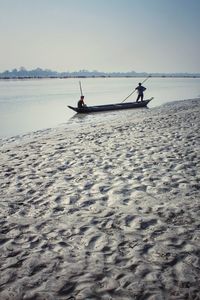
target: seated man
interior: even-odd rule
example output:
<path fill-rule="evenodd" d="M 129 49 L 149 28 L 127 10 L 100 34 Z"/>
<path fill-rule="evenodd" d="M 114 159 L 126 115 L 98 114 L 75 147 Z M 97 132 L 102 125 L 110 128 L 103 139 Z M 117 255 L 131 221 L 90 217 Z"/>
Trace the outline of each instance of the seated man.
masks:
<path fill-rule="evenodd" d="M 84 96 L 81 96 L 80 100 L 78 102 L 78 108 L 82 108 L 86 106 L 84 102 Z"/>

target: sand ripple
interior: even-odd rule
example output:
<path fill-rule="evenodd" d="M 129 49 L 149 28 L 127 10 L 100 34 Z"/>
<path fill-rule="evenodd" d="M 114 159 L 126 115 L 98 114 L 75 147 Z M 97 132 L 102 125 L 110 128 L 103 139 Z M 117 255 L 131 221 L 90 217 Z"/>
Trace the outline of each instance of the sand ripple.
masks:
<path fill-rule="evenodd" d="M 0 210 L 0 299 L 37 299 L 74 299 L 78 300 L 85 299 L 150 299 L 200 299 L 200 204 L 199 200 L 200 182 L 200 100 L 191 100 L 174 103 L 161 108 L 149 110 L 140 110 L 133 120 L 131 113 L 119 112 L 119 119 L 108 124 L 89 125 L 72 131 L 68 128 L 36 133 L 29 137 L 15 138 L 1 143 L 0 178 L 1 195 Z"/>

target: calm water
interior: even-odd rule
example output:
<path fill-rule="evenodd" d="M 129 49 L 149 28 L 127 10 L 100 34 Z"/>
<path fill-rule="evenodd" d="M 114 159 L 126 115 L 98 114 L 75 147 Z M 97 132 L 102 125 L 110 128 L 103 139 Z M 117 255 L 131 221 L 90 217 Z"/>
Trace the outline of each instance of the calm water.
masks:
<path fill-rule="evenodd" d="M 75 106 L 80 96 L 79 83 L 79 79 L 41 79 L 37 80 L 0 80 L 0 137 L 7 137 L 53 127 L 59 126 L 67 123 L 72 124 L 73 117 L 75 113 L 66 107 L 69 105 Z M 200 97 L 200 78 L 169 78 L 151 78 L 143 84 L 147 89 L 145 93 L 145 98 L 154 97 L 154 99 L 148 108 L 150 108 L 161 105 L 167 102 Z M 92 79 L 82 79 L 81 81 L 86 103 L 90 105 L 122 102 L 134 89 L 140 80 L 141 83 L 144 79 L 130 78 L 94 78 Z M 84 122 L 95 122 L 99 119 L 103 119 L 105 114 L 94 114 L 76 119 L 84 125 Z M 107 122 L 110 118 L 119 117 L 118 112 L 106 114 Z M 135 100 L 137 96 L 135 92 L 126 102 Z M 135 110 L 132 111 L 134 115 Z"/>

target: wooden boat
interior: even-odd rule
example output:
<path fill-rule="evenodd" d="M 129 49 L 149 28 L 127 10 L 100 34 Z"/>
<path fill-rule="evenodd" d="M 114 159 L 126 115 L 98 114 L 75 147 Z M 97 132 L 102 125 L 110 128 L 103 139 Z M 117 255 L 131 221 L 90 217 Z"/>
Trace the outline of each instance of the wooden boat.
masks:
<path fill-rule="evenodd" d="M 129 109 L 146 107 L 149 102 L 154 98 L 152 96 L 152 98 L 138 102 L 133 102 L 121 103 L 111 104 L 92 106 L 85 106 L 81 108 L 69 106 L 68 107 L 78 113 L 87 113 L 96 112 L 109 111 L 116 110 Z"/>

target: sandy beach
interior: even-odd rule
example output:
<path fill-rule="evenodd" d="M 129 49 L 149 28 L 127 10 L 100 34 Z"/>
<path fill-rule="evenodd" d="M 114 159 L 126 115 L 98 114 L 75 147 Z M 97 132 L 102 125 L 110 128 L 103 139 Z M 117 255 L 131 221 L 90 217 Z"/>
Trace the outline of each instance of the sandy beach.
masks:
<path fill-rule="evenodd" d="M 168 104 L 157 108 L 138 110 L 138 114 L 133 117 L 130 113 L 106 123 L 88 124 L 84 127 L 63 127 L 36 132 L 22 137 L 16 137 L 0 141 L 1 158 L 0 166 L 0 300 L 59 300 L 63 299 L 90 300 L 119 300 L 142 299 L 154 300 L 167 299 L 200 299 L 200 116 L 200 99 L 192 99 Z"/>

